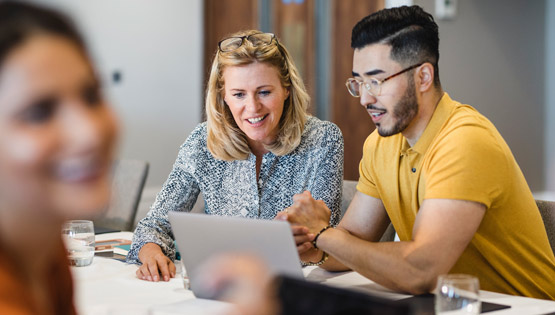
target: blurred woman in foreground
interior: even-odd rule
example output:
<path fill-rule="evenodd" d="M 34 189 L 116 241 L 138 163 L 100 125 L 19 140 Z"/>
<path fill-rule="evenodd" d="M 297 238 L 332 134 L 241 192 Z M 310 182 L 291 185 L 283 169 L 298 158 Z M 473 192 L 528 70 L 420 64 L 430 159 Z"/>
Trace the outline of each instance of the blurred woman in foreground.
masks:
<path fill-rule="evenodd" d="M 64 247 L 61 238 L 61 224 L 68 219 L 92 217 L 108 203 L 112 155 L 117 128 L 113 114 L 100 93 L 100 86 L 81 38 L 71 23 L 58 13 L 21 3 L 2 1 L 0 5 L 0 314 L 74 314 L 71 277 Z"/>

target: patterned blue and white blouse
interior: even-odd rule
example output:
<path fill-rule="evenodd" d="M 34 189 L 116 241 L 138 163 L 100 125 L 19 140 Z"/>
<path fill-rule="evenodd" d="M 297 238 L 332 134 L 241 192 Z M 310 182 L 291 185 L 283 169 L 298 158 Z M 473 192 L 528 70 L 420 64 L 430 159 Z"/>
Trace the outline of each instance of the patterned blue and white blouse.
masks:
<path fill-rule="evenodd" d="M 343 171 L 343 139 L 340 129 L 334 124 L 309 116 L 298 147 L 288 155 L 277 156 L 270 152 L 264 154 L 258 181 L 256 175 L 255 156 L 251 153 L 246 160 L 225 161 L 214 158 L 206 146 L 207 128 L 206 122 L 199 124 L 181 147 L 172 170 L 146 217 L 140 221 L 134 233 L 133 243 L 126 261 L 139 264 L 138 253 L 143 245 L 150 242 L 158 244 L 170 259 L 175 260 L 175 250 L 172 233 L 168 218 L 168 211 L 190 211 L 195 203 L 200 191 L 204 196 L 206 214 L 263 219 L 273 219 L 278 212 L 292 205 L 292 196 L 306 190 L 310 191 L 314 198 L 323 200 L 332 211 L 330 223 L 336 225 L 340 215 Z"/>

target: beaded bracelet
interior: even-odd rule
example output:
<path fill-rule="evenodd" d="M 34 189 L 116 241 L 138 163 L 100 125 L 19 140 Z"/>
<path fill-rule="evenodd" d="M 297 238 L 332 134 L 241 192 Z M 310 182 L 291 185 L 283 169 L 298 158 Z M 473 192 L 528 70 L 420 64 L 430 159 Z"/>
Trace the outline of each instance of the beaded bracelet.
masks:
<path fill-rule="evenodd" d="M 329 225 L 325 227 L 317 233 L 313 241 L 312 242 L 313 247 L 316 249 L 318 249 L 317 244 L 316 245 L 317 240 L 322 233 L 333 226 Z"/>
<path fill-rule="evenodd" d="M 306 266 L 319 266 L 323 264 L 328 258 L 328 254 L 325 252 L 324 251 L 321 260 L 317 262 L 301 262 Z"/>

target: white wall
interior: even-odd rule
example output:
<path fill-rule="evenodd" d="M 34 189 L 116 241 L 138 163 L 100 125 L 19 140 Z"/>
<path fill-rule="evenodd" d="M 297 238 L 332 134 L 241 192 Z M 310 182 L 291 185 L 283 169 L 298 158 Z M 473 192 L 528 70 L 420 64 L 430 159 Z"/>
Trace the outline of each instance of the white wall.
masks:
<path fill-rule="evenodd" d="M 201 121 L 202 98 L 203 4 L 202 0 L 101 0 L 87 1 L 65 0 L 34 0 L 39 3 L 53 5 L 69 13 L 84 33 L 100 73 L 103 78 L 108 95 L 118 113 L 123 126 L 119 157 L 146 160 L 150 162 L 150 172 L 146 187 L 157 190 L 168 176 L 180 146 L 192 130 Z M 122 74 L 122 80 L 119 84 L 112 81 L 112 74 L 116 70 Z"/>
<path fill-rule="evenodd" d="M 553 1 L 489 0 L 465 0 L 457 2 L 457 16 L 451 20 L 437 20 L 440 36 L 440 54 L 439 71 L 443 86 L 453 99 L 474 106 L 494 123 L 510 147 L 525 176 L 532 191 L 540 191 L 545 189 L 545 139 L 548 131 L 545 122 L 546 103 L 545 98 L 545 65 L 546 51 L 545 46 L 546 4 Z M 428 12 L 433 13 L 435 9 L 435 0 L 414 0 L 415 4 L 420 5 Z"/>

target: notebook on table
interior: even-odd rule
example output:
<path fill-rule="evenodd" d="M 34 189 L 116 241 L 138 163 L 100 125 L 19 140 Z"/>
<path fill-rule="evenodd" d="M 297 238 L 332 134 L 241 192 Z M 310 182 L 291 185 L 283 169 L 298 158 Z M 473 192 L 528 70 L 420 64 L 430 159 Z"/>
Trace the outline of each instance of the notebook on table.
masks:
<path fill-rule="evenodd" d="M 169 218 L 173 233 L 189 278 L 191 283 L 191 288 L 197 297 L 204 297 L 201 292 L 195 291 L 196 283 L 195 271 L 209 258 L 217 254 L 236 252 L 255 254 L 267 263 L 270 271 L 274 274 L 284 275 L 300 279 L 304 279 L 300 261 L 290 226 L 287 222 L 218 216 L 202 214 L 179 212 L 169 212 Z"/>

